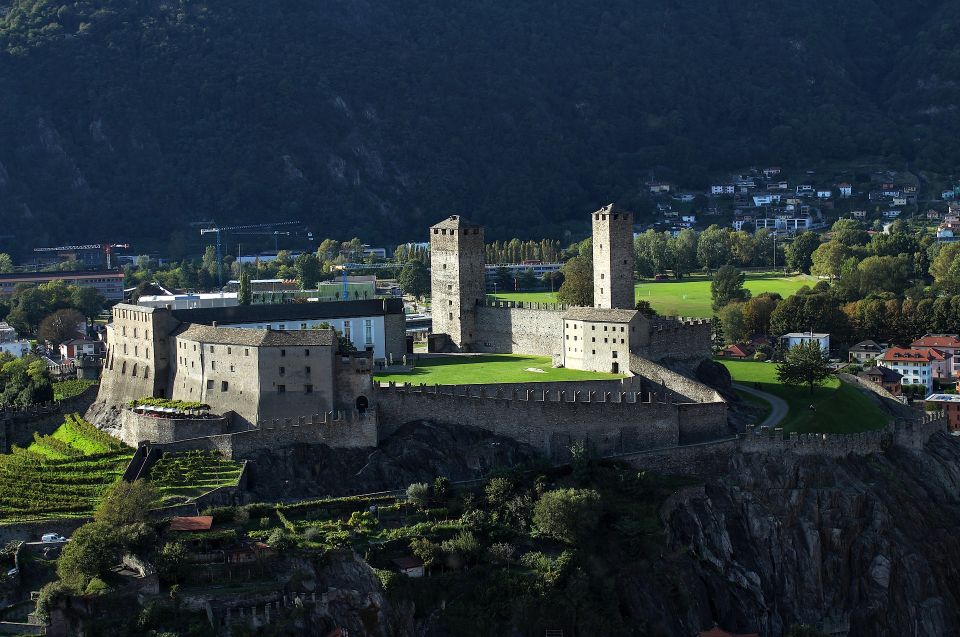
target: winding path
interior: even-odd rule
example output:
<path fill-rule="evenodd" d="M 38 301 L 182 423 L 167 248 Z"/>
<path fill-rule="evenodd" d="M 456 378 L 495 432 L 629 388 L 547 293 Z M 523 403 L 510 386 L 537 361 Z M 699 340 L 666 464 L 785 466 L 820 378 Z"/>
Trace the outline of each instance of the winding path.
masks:
<path fill-rule="evenodd" d="M 733 388 L 761 399 L 769 403 L 772 407 L 772 411 L 763 422 L 758 424 L 759 427 L 774 427 L 780 423 L 787 415 L 789 411 L 789 405 L 782 399 L 773 395 L 742 384 L 733 383 Z"/>

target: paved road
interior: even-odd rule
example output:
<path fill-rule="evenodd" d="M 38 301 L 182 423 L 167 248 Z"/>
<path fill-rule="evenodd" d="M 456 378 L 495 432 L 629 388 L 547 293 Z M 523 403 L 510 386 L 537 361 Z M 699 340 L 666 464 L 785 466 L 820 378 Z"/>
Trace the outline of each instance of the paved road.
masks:
<path fill-rule="evenodd" d="M 781 398 L 745 385 L 735 383 L 733 386 L 736 390 L 741 391 L 766 401 L 771 404 L 772 410 L 766 419 L 757 426 L 775 427 L 787 416 L 789 409 L 788 404 Z"/>

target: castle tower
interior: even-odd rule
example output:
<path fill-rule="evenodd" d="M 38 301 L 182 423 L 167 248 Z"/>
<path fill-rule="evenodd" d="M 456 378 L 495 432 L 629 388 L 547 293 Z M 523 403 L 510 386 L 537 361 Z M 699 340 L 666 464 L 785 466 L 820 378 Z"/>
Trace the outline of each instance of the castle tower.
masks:
<path fill-rule="evenodd" d="M 610 204 L 593 213 L 593 257 L 594 279 L 594 306 L 600 308 L 635 309 L 634 270 L 633 215 Z"/>
<path fill-rule="evenodd" d="M 430 228 L 431 256 L 431 287 L 433 334 L 448 334 L 455 351 L 469 351 L 475 330 L 475 307 L 485 296 L 485 249 L 483 228 L 464 219 L 458 215 L 453 215 Z"/>

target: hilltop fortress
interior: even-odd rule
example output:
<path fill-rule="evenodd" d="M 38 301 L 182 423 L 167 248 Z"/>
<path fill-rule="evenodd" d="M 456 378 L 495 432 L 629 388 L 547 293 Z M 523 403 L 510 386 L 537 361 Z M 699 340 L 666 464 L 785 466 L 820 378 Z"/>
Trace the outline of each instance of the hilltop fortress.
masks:
<path fill-rule="evenodd" d="M 176 310 L 120 304 L 114 308 L 102 383 L 90 418 L 134 446 L 147 442 L 171 448 L 214 448 L 233 458 L 252 457 L 262 451 L 297 444 L 325 444 L 334 448 L 373 447 L 408 421 L 421 419 L 477 427 L 527 443 L 551 459 L 564 460 L 572 443 L 582 441 L 601 456 L 672 447 L 729 437 L 726 403 L 716 390 L 670 368 L 694 369 L 710 352 L 710 322 L 649 317 L 634 309 L 632 215 L 610 206 L 593 213 L 595 307 L 569 307 L 488 300 L 484 290 L 484 228 L 453 215 L 430 228 L 433 328 L 429 343 L 432 354 L 517 353 L 550 356 L 555 366 L 623 374 L 624 378 L 596 381 L 448 386 L 379 385 L 372 380 L 372 370 L 379 362 L 401 357 L 405 349 L 403 305 L 398 301 L 360 301 L 194 310 Z M 209 408 L 160 410 L 130 406 L 146 397 L 203 403 Z M 340 353 L 336 335 L 328 326 L 357 339 L 361 330 L 368 345 L 363 352 Z"/>

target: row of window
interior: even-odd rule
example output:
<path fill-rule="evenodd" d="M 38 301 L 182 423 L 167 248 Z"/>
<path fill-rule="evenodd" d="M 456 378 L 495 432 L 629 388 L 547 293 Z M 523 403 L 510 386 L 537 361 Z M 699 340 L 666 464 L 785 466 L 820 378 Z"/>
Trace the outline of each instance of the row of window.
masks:
<path fill-rule="evenodd" d="M 124 355 L 128 354 L 128 344 L 123 342 L 122 347 Z M 139 356 L 139 346 L 134 345 L 133 348 L 134 356 Z M 144 356 L 148 358 L 150 357 L 150 348 L 146 346 Z"/>
<path fill-rule="evenodd" d="M 607 343 L 611 340 L 607 337 L 604 337 L 603 340 L 604 343 Z M 619 339 L 620 344 L 625 344 L 625 340 L 623 337 Z M 578 336 L 573 334 L 573 341 L 578 341 Z M 591 337 L 591 342 L 597 342 L 597 337 Z M 565 335 L 565 340 L 570 340 L 570 334 Z M 617 339 L 613 337 L 612 341 L 615 345 L 617 343 Z"/>
<path fill-rule="evenodd" d="M 567 347 L 567 351 L 571 353 L 579 353 L 582 351 L 577 348 Z M 618 351 L 611 351 L 611 358 L 616 359 L 618 358 Z M 597 351 L 595 349 L 591 350 L 591 355 L 596 355 Z"/>
<path fill-rule="evenodd" d="M 133 363 L 131 371 L 131 377 L 138 377 L 138 363 Z M 150 377 L 150 370 L 149 366 L 144 366 L 143 369 L 142 378 L 147 379 Z M 127 368 L 127 362 L 123 361 L 121 365 L 121 369 L 120 371 L 121 375 L 125 375 Z"/>
<path fill-rule="evenodd" d="M 464 228 L 463 231 L 463 235 L 479 235 L 479 228 Z M 447 229 L 441 228 L 442 229 L 433 228 L 433 234 L 438 234 L 447 235 L 448 233 Z M 456 229 L 449 229 L 449 233 L 452 237 L 456 235 Z"/>
<path fill-rule="evenodd" d="M 617 332 L 618 325 L 603 325 L 603 331 L 607 332 L 608 331 Z M 619 332 L 625 332 L 625 327 L 621 325 L 619 327 Z M 570 329 L 570 324 L 565 322 L 565 329 Z M 596 331 L 596 325 L 591 325 L 591 331 Z M 635 331 L 635 327 L 631 327 L 631 332 Z M 574 328 L 578 327 L 575 323 Z"/>

